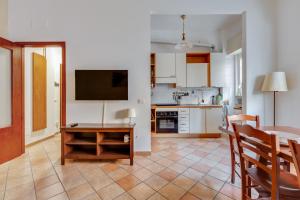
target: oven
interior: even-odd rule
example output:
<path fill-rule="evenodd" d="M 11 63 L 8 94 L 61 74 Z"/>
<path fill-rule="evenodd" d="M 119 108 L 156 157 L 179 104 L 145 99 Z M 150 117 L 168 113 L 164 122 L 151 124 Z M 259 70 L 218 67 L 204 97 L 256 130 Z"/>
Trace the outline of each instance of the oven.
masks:
<path fill-rule="evenodd" d="M 176 109 L 172 109 L 168 110 L 157 110 L 156 115 L 156 132 L 159 133 L 178 133 L 178 110 Z"/>

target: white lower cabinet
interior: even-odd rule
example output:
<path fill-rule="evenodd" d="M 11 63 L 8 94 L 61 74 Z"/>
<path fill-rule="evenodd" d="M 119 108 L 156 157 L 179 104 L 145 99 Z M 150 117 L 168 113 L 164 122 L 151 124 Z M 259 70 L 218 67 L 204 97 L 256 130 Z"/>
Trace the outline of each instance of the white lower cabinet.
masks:
<path fill-rule="evenodd" d="M 178 133 L 183 133 L 188 134 L 190 131 L 189 126 L 190 118 L 189 114 L 190 109 L 188 108 L 179 108 L 178 111 Z"/>
<path fill-rule="evenodd" d="M 205 109 L 199 108 L 190 108 L 190 124 L 189 122 L 190 133 L 193 134 L 205 133 L 206 131 L 205 122 L 206 124 L 205 113 Z"/>
<path fill-rule="evenodd" d="M 206 132 L 209 133 L 220 133 L 219 126 L 222 125 L 223 121 L 222 116 L 222 108 L 207 108 L 206 111 Z"/>

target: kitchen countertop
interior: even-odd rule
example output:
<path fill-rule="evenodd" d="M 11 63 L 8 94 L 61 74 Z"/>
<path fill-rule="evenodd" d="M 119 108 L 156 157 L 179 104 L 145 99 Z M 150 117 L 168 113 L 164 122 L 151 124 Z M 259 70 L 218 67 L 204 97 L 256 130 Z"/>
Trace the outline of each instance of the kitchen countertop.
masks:
<path fill-rule="evenodd" d="M 186 104 L 170 105 L 160 105 L 152 104 L 151 107 L 154 108 L 221 108 L 224 106 L 220 105 L 204 104 Z"/>

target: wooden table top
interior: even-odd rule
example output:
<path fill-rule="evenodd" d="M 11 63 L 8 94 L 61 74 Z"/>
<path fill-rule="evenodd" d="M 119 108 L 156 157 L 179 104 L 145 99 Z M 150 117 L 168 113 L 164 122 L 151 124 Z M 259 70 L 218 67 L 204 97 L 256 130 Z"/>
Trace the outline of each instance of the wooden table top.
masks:
<path fill-rule="evenodd" d="M 286 126 L 263 126 L 258 129 L 264 130 L 263 131 L 277 135 L 280 141 L 280 151 L 279 156 L 290 162 L 293 162 L 292 156 L 290 150 L 288 146 L 287 140 L 289 139 L 298 140 L 296 141 L 300 142 L 300 129 Z M 222 126 L 220 126 L 219 129 L 220 130 L 225 133 L 230 134 L 234 136 L 234 132 L 233 132 L 232 128 L 227 129 L 226 127 Z"/>

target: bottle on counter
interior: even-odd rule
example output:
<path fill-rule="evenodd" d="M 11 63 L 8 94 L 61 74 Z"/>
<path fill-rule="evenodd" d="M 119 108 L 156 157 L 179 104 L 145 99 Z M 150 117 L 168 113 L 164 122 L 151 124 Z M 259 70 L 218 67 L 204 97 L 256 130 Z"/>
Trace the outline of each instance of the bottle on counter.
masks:
<path fill-rule="evenodd" d="M 221 88 L 219 88 L 219 92 L 216 97 L 216 103 L 217 105 L 221 105 L 223 100 L 223 95 L 221 93 Z"/>

